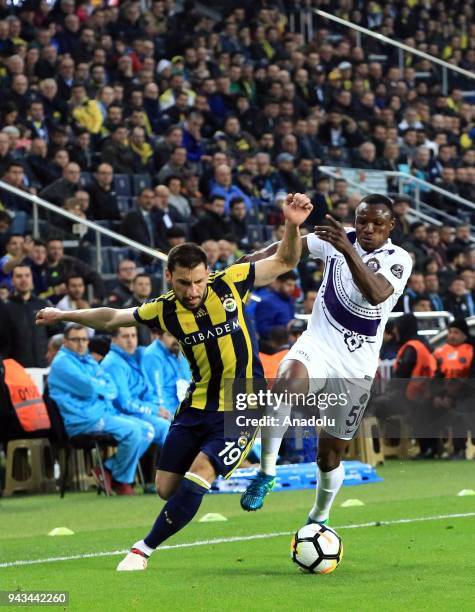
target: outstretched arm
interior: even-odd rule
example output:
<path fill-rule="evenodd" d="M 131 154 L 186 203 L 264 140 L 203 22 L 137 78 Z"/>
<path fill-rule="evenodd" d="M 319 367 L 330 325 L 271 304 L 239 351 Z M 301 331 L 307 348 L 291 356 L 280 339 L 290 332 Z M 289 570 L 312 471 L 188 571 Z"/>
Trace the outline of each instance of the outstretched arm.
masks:
<path fill-rule="evenodd" d="M 261 258 L 256 261 L 255 268 L 255 286 L 261 286 L 266 285 L 273 281 L 276 277 L 290 270 L 295 267 L 300 259 L 302 251 L 302 240 L 300 234 L 299 227 L 306 219 L 310 213 L 313 207 L 308 197 L 302 194 L 289 194 L 286 199 L 283 208 L 284 215 L 286 220 L 283 240 L 279 243 L 275 253 L 265 258 Z"/>
<path fill-rule="evenodd" d="M 121 309 L 117 309 L 103 307 L 94 309 L 84 309 L 72 311 L 62 311 L 56 308 L 44 308 L 37 313 L 36 320 L 36 325 L 52 325 L 61 322 L 69 322 L 76 323 L 99 330 L 108 331 L 120 327 L 137 326 L 138 324 L 133 315 L 135 308 Z"/>

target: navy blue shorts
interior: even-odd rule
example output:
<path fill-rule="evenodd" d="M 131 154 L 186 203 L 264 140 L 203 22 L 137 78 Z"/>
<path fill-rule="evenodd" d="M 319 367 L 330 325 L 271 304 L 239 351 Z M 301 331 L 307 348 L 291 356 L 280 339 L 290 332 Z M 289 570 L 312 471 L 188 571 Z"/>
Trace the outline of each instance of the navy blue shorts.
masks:
<path fill-rule="evenodd" d="M 159 458 L 157 469 L 180 474 L 185 474 L 190 468 L 194 460 L 200 451 L 207 455 L 217 472 L 226 478 L 240 465 L 251 449 L 258 427 L 249 432 L 249 428 L 232 437 L 224 437 L 224 413 L 207 411 L 191 408 L 187 408 L 177 414 L 171 425 Z"/>

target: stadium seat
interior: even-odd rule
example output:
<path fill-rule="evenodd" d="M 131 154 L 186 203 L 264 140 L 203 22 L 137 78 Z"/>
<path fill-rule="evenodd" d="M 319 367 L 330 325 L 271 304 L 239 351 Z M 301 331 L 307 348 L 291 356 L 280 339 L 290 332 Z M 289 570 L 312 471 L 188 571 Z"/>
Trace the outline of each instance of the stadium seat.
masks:
<path fill-rule="evenodd" d="M 248 227 L 248 231 L 247 235 L 250 243 L 262 242 L 264 238 L 263 233 L 263 228 L 259 225 L 249 225 Z"/>
<path fill-rule="evenodd" d="M 132 176 L 133 190 L 133 195 L 138 196 L 142 190 L 142 189 L 146 188 L 151 187 L 151 180 L 149 175 L 137 174 Z"/>
<path fill-rule="evenodd" d="M 129 175 L 125 174 L 116 174 L 114 177 L 114 188 L 117 196 L 124 196 L 131 197 L 131 191 L 130 180 Z"/>
<path fill-rule="evenodd" d="M 3 496 L 10 496 L 17 492 L 29 492 L 44 493 L 56 491 L 56 482 L 54 476 L 54 464 L 51 444 L 47 438 L 36 438 L 34 439 L 16 439 L 8 441 L 7 450 L 6 478 Z"/>
<path fill-rule="evenodd" d="M 85 188 L 89 187 L 92 183 L 93 179 L 93 177 L 92 173 L 88 172 L 81 172 L 80 177 L 79 183 L 81 187 L 81 188 Z"/>
<path fill-rule="evenodd" d="M 128 213 L 130 210 L 132 206 L 131 202 L 131 198 L 128 196 L 118 196 L 117 198 L 117 202 L 120 213 L 124 215 Z"/>

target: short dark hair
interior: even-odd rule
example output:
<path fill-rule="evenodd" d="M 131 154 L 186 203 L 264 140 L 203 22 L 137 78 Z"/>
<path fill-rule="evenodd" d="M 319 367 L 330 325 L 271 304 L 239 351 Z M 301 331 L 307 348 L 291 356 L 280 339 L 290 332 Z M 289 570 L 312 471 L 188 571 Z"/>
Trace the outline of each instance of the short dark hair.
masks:
<path fill-rule="evenodd" d="M 74 279 L 80 278 L 83 282 L 86 285 L 85 280 L 83 276 L 79 274 L 72 274 L 68 276 L 65 281 L 66 285 L 68 285 L 71 280 Z"/>
<path fill-rule="evenodd" d="M 193 243 L 187 242 L 171 248 L 168 257 L 167 266 L 168 272 L 173 272 L 177 266 L 189 269 L 192 269 L 202 264 L 207 268 L 208 262 L 206 252 L 199 246 Z"/>
<path fill-rule="evenodd" d="M 244 198 L 239 196 L 231 199 L 229 205 L 231 210 L 232 209 L 233 209 L 235 205 L 242 203 L 245 203 Z"/>
<path fill-rule="evenodd" d="M 142 272 L 143 273 L 139 273 L 134 277 L 133 282 L 134 282 L 139 278 L 143 277 L 149 279 L 151 283 L 152 282 L 152 278 L 150 274 Z"/>
<path fill-rule="evenodd" d="M 393 201 L 387 196 L 382 194 L 374 193 L 375 194 L 370 194 L 364 197 L 360 202 L 360 204 L 377 205 L 382 205 L 387 207 L 390 212 L 392 217 L 394 215 L 393 208 Z"/>
<path fill-rule="evenodd" d="M 288 270 L 290 271 L 284 273 L 277 276 L 276 280 L 284 282 L 290 280 L 297 281 L 298 277 L 296 273 L 292 270 Z"/>
<path fill-rule="evenodd" d="M 8 212 L 4 211 L 5 210 L 0 210 L 0 221 L 9 224 L 7 225 L 11 225 L 12 221 L 12 219 Z"/>

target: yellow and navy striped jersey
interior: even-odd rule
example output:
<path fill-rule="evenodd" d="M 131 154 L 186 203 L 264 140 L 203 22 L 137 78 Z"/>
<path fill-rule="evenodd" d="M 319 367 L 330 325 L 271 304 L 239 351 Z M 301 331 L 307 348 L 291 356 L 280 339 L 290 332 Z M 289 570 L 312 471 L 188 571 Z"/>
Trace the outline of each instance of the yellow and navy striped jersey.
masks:
<path fill-rule="evenodd" d="M 179 341 L 181 349 L 190 364 L 192 375 L 192 381 L 185 398 L 180 406 L 180 410 L 189 407 L 210 411 L 223 411 L 225 404 L 225 385 L 236 379 L 250 380 L 254 377 L 263 378 L 262 367 L 259 358 L 255 339 L 250 332 L 244 311 L 244 304 L 253 286 L 255 272 L 253 263 L 244 263 L 231 266 L 224 270 L 211 274 L 208 281 L 206 298 L 200 307 L 195 310 L 187 309 L 177 298 L 173 290 L 153 300 L 146 302 L 134 311 L 134 316 L 137 321 L 151 327 L 159 328 L 170 333 Z"/>

